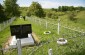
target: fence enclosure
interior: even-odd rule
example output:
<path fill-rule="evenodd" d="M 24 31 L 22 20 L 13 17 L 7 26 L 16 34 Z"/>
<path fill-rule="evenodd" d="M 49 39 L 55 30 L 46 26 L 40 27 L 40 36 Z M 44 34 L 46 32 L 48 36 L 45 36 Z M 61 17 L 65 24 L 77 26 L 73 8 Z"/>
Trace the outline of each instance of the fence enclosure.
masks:
<path fill-rule="evenodd" d="M 53 44 L 51 47 L 51 48 L 50 52 L 49 50 L 50 48 L 49 44 L 54 43 L 56 43 L 56 39 L 57 39 L 54 34 L 53 38 L 52 36 L 52 39 L 47 39 L 47 41 L 46 42 L 42 42 L 39 46 L 35 46 L 31 48 L 30 46 L 29 48 L 29 46 L 24 49 L 24 51 L 22 48 L 22 55 L 36 55 L 33 53 L 37 52 L 41 55 L 45 55 L 46 52 L 46 55 L 49 55 L 47 54 L 52 55 L 59 55 L 59 53 L 63 54 L 64 55 L 65 50 L 71 49 L 70 50 L 71 53 L 73 50 L 73 48 L 79 47 L 80 49 L 83 47 L 80 47 L 84 45 L 85 45 L 85 42 L 84 44 L 85 40 L 84 42 L 83 40 L 85 39 L 84 36 L 85 38 L 85 32 L 81 30 L 82 31 L 78 30 L 76 29 L 78 28 L 74 29 L 66 26 L 60 25 L 60 36 L 61 34 L 62 33 L 63 34 L 64 33 L 63 37 L 64 35 L 67 40 L 72 40 L 72 42 L 76 43 L 72 46 L 69 46 L 65 47 L 62 51 L 58 53 L 59 52 L 57 51 L 62 49 L 58 46 L 60 45 Z M 48 29 L 56 32 L 55 33 L 56 35 L 58 32 L 58 25 L 55 21 L 55 23 L 51 21 L 46 21 L 45 19 L 41 19 L 36 17 L 26 17 L 26 18 L 31 24 L 35 23 L 37 27 L 38 26 L 42 26 L 44 29 Z M 0 30 L 2 30 L 6 28 L 7 26 L 8 25 L 12 23 L 15 18 L 9 20 L 5 22 L 4 21 L 1 25 L 0 23 Z M 9 54 L 12 55 L 19 55 L 18 51 L 19 52 L 17 49 L 11 49 L 10 51 L 9 49 Z M 3 52 L 2 50 L 6 50 L 4 49 L 0 49 L 0 50 L 3 55 L 2 51 Z M 43 48 L 47 48 L 48 50 L 44 50 Z M 39 48 L 41 48 L 41 51 L 39 51 Z M 77 39 L 74 38 L 81 38 L 77 40 Z M 77 42 L 78 41 L 80 41 L 82 42 L 79 42 L 79 44 Z M 63 29 L 63 31 L 61 32 L 61 29 Z M 46 45 L 47 45 L 47 47 L 43 47 Z M 66 33 L 63 32 L 67 31 L 66 32 Z M 77 46 L 79 45 L 80 45 L 81 46 Z M 49 53 L 47 52 L 49 51 Z M 5 53 L 4 55 L 6 55 Z M 5 28 L 2 28 L 3 27 Z M 82 36 L 84 37 L 81 37 Z M 54 47 L 56 48 L 53 48 Z M 21 49 L 20 50 L 21 52 Z M 75 51 L 76 53 L 76 50 Z"/>
<path fill-rule="evenodd" d="M 4 30 L 7 26 L 11 24 L 15 19 L 15 17 L 14 17 L 10 19 L 1 23 L 0 24 L 0 31 Z"/>

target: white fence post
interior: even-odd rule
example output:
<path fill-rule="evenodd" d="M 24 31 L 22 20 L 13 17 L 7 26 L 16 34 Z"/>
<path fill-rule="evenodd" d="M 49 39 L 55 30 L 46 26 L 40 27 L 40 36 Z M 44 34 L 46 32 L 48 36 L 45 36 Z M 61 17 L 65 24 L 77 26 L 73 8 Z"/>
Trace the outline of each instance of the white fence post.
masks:
<path fill-rule="evenodd" d="M 22 55 L 21 44 L 21 40 L 19 39 L 17 39 L 17 43 L 18 55 Z"/>
<path fill-rule="evenodd" d="M 60 28 L 60 19 L 58 19 L 58 34 L 59 36 Z"/>
<path fill-rule="evenodd" d="M 49 49 L 48 51 L 48 55 L 53 55 L 52 50 L 53 49 Z"/>

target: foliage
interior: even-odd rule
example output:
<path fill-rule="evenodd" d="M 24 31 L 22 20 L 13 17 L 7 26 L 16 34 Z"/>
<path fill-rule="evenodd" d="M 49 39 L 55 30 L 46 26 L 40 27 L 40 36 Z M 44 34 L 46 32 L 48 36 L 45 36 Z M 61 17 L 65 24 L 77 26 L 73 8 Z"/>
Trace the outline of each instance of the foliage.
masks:
<path fill-rule="evenodd" d="M 6 17 L 3 6 L 0 4 L 0 22 L 2 22 L 6 20 Z"/>
<path fill-rule="evenodd" d="M 51 18 L 52 14 L 52 12 L 47 12 L 46 15 L 46 17 Z"/>
<path fill-rule="evenodd" d="M 55 11 L 57 12 L 57 9 L 53 8 L 50 10 Z"/>
<path fill-rule="evenodd" d="M 68 18 L 72 21 L 76 21 L 78 19 L 74 16 L 77 16 L 73 13 L 75 12 L 70 12 L 70 15 L 69 13 Z"/>
<path fill-rule="evenodd" d="M 22 16 L 26 16 L 27 14 L 28 7 L 20 7 L 19 9 L 21 13 L 19 14 Z"/>
<path fill-rule="evenodd" d="M 79 11 L 81 12 L 77 12 L 76 18 L 78 18 L 77 21 L 79 23 L 83 25 L 85 25 L 85 11 Z"/>
<path fill-rule="evenodd" d="M 74 8 L 76 9 L 74 10 L 81 10 L 79 11 L 85 10 L 85 7 L 79 6 Z"/>
<path fill-rule="evenodd" d="M 58 11 L 62 11 L 62 7 L 60 5 L 58 8 Z"/>
<path fill-rule="evenodd" d="M 53 19 L 58 19 L 58 16 L 55 14 L 54 14 L 50 17 Z"/>
<path fill-rule="evenodd" d="M 44 17 L 45 15 L 43 10 L 41 6 L 38 2 L 32 2 L 32 3 L 29 8 L 27 16 L 28 15 L 33 15 L 39 17 Z"/>
<path fill-rule="evenodd" d="M 46 17 L 54 19 L 58 19 L 58 16 L 62 14 L 63 13 L 60 14 L 55 11 L 47 11 L 46 13 Z"/>
<path fill-rule="evenodd" d="M 58 11 L 64 11 L 62 12 L 66 11 L 70 11 L 79 10 L 85 10 L 85 7 L 80 6 L 80 7 L 68 6 L 59 6 L 58 9 Z"/>
<path fill-rule="evenodd" d="M 17 0 L 6 0 L 4 1 L 6 14 L 8 17 L 15 16 L 19 16 L 20 14 L 19 7 L 17 3 L 16 4 Z"/>

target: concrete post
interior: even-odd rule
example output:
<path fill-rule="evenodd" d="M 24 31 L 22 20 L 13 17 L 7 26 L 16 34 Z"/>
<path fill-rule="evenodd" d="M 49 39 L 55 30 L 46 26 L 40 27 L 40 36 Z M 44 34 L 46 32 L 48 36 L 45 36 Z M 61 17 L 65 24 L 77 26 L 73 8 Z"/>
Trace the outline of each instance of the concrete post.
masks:
<path fill-rule="evenodd" d="M 49 49 L 48 51 L 48 55 L 53 55 L 52 50 L 53 49 Z"/>
<path fill-rule="evenodd" d="M 58 19 L 58 34 L 59 36 L 60 28 L 60 19 Z"/>
<path fill-rule="evenodd" d="M 17 43 L 18 55 L 22 55 L 21 44 L 21 40 L 19 39 L 17 39 Z"/>

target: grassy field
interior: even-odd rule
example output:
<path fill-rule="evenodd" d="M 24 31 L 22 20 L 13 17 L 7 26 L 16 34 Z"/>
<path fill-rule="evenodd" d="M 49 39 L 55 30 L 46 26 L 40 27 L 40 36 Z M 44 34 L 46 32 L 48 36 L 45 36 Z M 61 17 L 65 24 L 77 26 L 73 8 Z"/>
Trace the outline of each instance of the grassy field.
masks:
<path fill-rule="evenodd" d="M 50 25 L 50 27 L 48 27 L 48 30 L 52 31 L 52 33 L 48 35 L 45 35 L 43 33 L 46 30 L 44 25 L 41 26 L 39 26 L 39 23 L 38 22 L 35 22 L 33 23 L 33 21 L 31 21 L 34 27 L 34 24 L 37 26 L 37 28 L 43 28 L 38 31 L 37 29 L 34 29 L 38 35 L 41 37 L 42 36 L 41 40 L 45 43 L 45 42 L 52 41 L 52 42 L 46 44 L 41 47 L 37 51 L 34 52 L 33 55 L 47 55 L 48 54 L 48 49 L 51 48 L 53 49 L 53 55 L 57 55 L 58 54 L 58 55 L 84 55 L 83 51 L 84 52 L 84 50 L 83 47 L 85 47 L 85 46 L 83 45 L 85 41 L 84 40 L 85 39 L 84 36 L 81 35 L 81 33 L 75 31 L 69 30 L 62 27 L 61 27 L 60 35 L 57 35 L 57 32 L 56 32 L 57 31 L 57 27 L 56 26 L 54 26 L 54 30 L 52 28 L 53 25 Z M 57 40 L 59 37 L 63 37 L 63 34 L 66 34 L 64 35 L 64 38 L 66 38 L 68 40 L 68 44 L 64 46 L 61 46 L 56 43 Z M 49 22 L 52 22 L 52 23 L 55 22 L 55 21 L 52 22 L 52 20 L 51 21 L 48 20 Z M 30 19 L 32 19 L 31 17 Z M 64 23 L 63 25 L 65 25 Z M 82 51 L 80 51 L 82 49 Z M 55 40 L 53 41 L 53 40 Z M 44 23 L 44 22 L 43 22 Z M 38 26 L 37 25 L 38 25 Z M 50 28 L 51 27 L 51 28 Z M 72 27 L 71 27 L 72 28 Z M 45 29 L 45 30 L 44 30 Z"/>
<path fill-rule="evenodd" d="M 39 46 L 29 47 L 30 46 L 24 47 L 23 46 L 22 51 L 23 55 L 28 55 L 32 52 L 34 52 L 30 55 L 48 55 L 48 51 L 51 47 L 52 48 L 53 54 L 54 55 L 85 55 L 84 53 L 85 51 L 85 35 L 84 35 L 81 33 L 67 29 L 66 29 L 62 27 L 60 27 L 61 31 L 60 29 L 60 35 L 57 34 L 57 25 L 50 24 L 52 23 L 57 24 L 57 18 L 56 20 L 47 18 L 45 19 L 43 19 L 39 18 L 41 19 L 34 17 L 29 17 L 29 19 L 28 17 L 26 21 L 25 21 L 22 19 L 17 18 L 12 24 L 12 25 L 23 24 L 28 24 L 28 23 L 32 24 L 32 31 L 38 35 L 38 37 L 41 41 L 41 44 Z M 61 26 L 67 26 L 71 28 L 75 28 L 79 30 L 82 30 L 82 28 L 84 32 L 85 28 L 85 25 L 84 27 L 85 21 L 84 23 L 85 17 L 84 19 L 85 15 L 85 11 L 80 11 L 82 12 L 77 13 L 76 18 L 77 16 L 78 20 L 76 23 L 72 21 L 68 20 L 68 19 L 67 15 L 60 16 L 61 21 L 59 22 L 61 22 Z M 0 44 L 3 45 L 3 42 L 4 44 L 11 35 L 10 33 L 10 29 L 8 26 L 6 29 L 1 32 L 0 33 Z M 67 39 L 68 41 L 68 43 L 66 45 L 62 46 L 57 44 L 57 39 L 60 38 L 63 37 Z M 4 54 L 6 55 L 10 55 L 8 54 L 17 55 L 17 50 L 15 49 L 11 50 L 13 51 L 9 51 Z M 44 34 L 44 31 L 51 31 L 51 34 L 47 35 Z M 48 27 L 46 30 L 45 23 L 47 21 L 49 22 Z M 40 26 L 39 20 L 42 20 L 42 22 Z M 34 49 L 37 49 L 35 52 Z M 36 19 L 37 21 L 34 20 Z M 37 48 L 38 47 L 38 50 Z"/>

